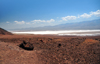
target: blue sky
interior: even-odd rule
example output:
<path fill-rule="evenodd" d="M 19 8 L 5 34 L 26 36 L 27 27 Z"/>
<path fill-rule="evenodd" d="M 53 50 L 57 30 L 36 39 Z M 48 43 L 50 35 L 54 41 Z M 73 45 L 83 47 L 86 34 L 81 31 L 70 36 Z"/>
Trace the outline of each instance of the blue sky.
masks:
<path fill-rule="evenodd" d="M 34 27 L 51 26 L 60 24 L 69 23 L 84 21 L 92 20 L 96 19 L 100 19 L 100 0 L 0 0 L 0 27 L 4 28 L 5 29 L 10 29 L 25 28 Z"/>

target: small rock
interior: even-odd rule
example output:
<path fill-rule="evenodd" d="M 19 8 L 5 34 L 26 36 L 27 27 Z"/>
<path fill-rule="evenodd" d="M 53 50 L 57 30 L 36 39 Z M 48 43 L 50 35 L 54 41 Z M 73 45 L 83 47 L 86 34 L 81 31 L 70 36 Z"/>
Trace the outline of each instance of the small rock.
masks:
<path fill-rule="evenodd" d="M 58 44 L 58 47 L 61 47 L 61 44 Z"/>
<path fill-rule="evenodd" d="M 18 46 L 26 50 L 33 50 L 34 48 L 33 44 L 32 44 L 29 42 L 22 41 L 24 42 L 22 43 Z"/>

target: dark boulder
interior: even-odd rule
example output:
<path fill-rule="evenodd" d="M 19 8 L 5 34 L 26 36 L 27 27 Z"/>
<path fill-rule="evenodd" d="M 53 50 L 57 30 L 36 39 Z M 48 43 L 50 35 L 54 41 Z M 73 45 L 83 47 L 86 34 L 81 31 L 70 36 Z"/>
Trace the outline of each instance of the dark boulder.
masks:
<path fill-rule="evenodd" d="M 61 44 L 58 44 L 58 47 L 61 47 Z"/>
<path fill-rule="evenodd" d="M 22 41 L 24 42 L 22 43 L 18 46 L 26 50 L 33 50 L 34 48 L 33 44 L 32 44 L 29 42 Z"/>

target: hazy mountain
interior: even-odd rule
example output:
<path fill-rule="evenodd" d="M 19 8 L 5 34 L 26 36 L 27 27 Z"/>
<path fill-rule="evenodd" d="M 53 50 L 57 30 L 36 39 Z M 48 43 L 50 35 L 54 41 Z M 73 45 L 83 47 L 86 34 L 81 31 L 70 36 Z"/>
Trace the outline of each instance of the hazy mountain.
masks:
<path fill-rule="evenodd" d="M 90 29 L 88 30 L 96 29 L 100 29 L 100 19 L 97 20 L 87 21 L 86 21 L 74 23 L 70 23 L 62 24 L 54 26 L 50 26 L 40 27 L 34 28 L 30 28 L 20 29 L 22 30 L 26 30 L 24 31 L 29 30 L 86 30 Z"/>

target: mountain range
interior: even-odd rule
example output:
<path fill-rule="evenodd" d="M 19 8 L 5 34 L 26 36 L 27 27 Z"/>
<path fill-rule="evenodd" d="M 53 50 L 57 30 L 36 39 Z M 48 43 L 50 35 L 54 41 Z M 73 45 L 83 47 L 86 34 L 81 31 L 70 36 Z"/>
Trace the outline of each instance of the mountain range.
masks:
<path fill-rule="evenodd" d="M 63 24 L 52 26 L 46 26 L 42 27 L 30 28 L 26 28 L 20 29 L 18 30 L 25 31 L 40 31 L 44 30 L 42 31 L 47 30 L 91 30 L 100 29 L 100 19 L 96 19 L 98 20 L 86 21 L 79 22 L 73 23 L 69 23 Z"/>

